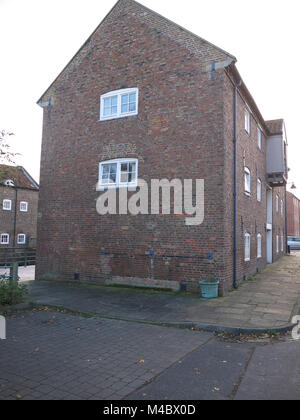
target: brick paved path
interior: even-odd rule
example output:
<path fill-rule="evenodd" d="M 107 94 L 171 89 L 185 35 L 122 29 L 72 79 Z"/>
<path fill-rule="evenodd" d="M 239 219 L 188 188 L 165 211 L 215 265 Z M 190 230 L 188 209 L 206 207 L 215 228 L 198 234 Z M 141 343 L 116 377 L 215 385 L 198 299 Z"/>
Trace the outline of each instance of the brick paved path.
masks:
<path fill-rule="evenodd" d="M 101 320 L 48 311 L 33 311 L 7 317 L 7 340 L 0 340 L 0 400 L 17 399 L 121 399 L 152 379 L 182 357 L 210 339 L 212 334 L 171 328 L 112 320 Z"/>
<path fill-rule="evenodd" d="M 102 316 L 124 319 L 172 323 L 193 322 L 201 324 L 245 328 L 263 328 L 270 329 L 289 325 L 293 313 L 300 305 L 300 254 L 285 256 L 273 264 L 268 266 L 251 280 L 245 282 L 236 290 L 229 293 L 226 297 L 210 300 L 201 299 L 196 295 L 164 293 L 154 293 L 136 290 L 50 282 L 30 282 L 30 295 L 36 302 L 46 305 L 55 305 L 85 313 L 96 313 Z"/>

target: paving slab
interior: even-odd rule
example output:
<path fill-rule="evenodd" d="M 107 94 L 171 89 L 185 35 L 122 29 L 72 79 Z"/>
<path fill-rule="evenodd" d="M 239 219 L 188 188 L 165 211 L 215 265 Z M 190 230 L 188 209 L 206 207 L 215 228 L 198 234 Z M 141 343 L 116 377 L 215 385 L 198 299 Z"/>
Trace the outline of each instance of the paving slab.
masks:
<path fill-rule="evenodd" d="M 30 282 L 29 286 L 30 296 L 37 304 L 63 307 L 71 310 L 89 314 L 95 314 L 104 317 L 136 321 L 159 323 L 192 324 L 200 326 L 223 327 L 237 329 L 274 329 L 291 327 L 292 316 L 299 313 L 300 303 L 300 254 L 283 257 L 273 264 L 268 266 L 251 280 L 243 282 L 237 290 L 230 292 L 227 296 L 213 300 L 203 299 L 196 295 L 170 292 L 141 290 L 125 288 L 104 287 L 71 283 L 43 282 Z"/>

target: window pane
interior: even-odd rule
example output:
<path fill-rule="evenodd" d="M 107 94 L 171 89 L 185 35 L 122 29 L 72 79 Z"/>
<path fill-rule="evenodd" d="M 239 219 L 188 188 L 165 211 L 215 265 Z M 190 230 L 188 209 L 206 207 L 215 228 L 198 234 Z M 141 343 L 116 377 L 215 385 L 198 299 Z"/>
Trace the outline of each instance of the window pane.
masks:
<path fill-rule="evenodd" d="M 104 113 L 103 111 L 104 116 L 110 116 L 111 114 L 111 109 L 109 108 L 104 108 Z"/>
<path fill-rule="evenodd" d="M 130 172 L 134 172 L 136 169 L 136 163 L 129 163 L 129 170 Z"/>
<path fill-rule="evenodd" d="M 136 93 L 133 93 L 129 95 L 129 102 L 131 103 L 135 103 L 136 101 Z"/>
<path fill-rule="evenodd" d="M 117 96 L 115 96 L 111 98 L 111 105 L 113 106 L 117 106 Z"/>
<path fill-rule="evenodd" d="M 124 113 L 128 112 L 128 108 L 129 110 L 128 105 L 129 104 L 122 104 L 121 108 L 121 112 Z"/>
<path fill-rule="evenodd" d="M 122 106 L 124 104 L 128 104 L 129 100 L 128 99 L 128 94 L 124 94 L 126 95 L 122 95 L 121 100 Z"/>
<path fill-rule="evenodd" d="M 123 183 L 129 182 L 128 181 L 128 174 L 126 173 L 121 173 L 121 180 L 119 180 Z"/>
<path fill-rule="evenodd" d="M 111 173 L 110 176 L 110 183 L 116 183 L 116 173 Z"/>
<path fill-rule="evenodd" d="M 136 110 L 136 104 L 134 103 L 130 103 L 129 106 L 129 111 L 132 112 Z"/>
<path fill-rule="evenodd" d="M 108 174 L 109 173 L 109 169 L 110 165 L 103 165 L 102 169 L 103 167 L 103 174 Z"/>
<path fill-rule="evenodd" d="M 111 104 L 111 98 L 108 98 L 104 99 L 104 108 L 110 108 Z"/>
<path fill-rule="evenodd" d="M 121 171 L 123 172 L 127 172 L 128 170 L 128 163 L 122 163 L 121 166 Z"/>
<path fill-rule="evenodd" d="M 117 170 L 117 164 L 111 164 L 110 167 L 110 173 L 116 174 Z"/>

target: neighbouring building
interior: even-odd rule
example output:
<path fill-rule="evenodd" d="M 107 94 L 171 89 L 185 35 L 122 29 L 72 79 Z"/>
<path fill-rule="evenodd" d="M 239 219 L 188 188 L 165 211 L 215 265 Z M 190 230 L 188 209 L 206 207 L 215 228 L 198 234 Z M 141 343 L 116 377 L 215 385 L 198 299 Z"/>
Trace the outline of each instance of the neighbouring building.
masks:
<path fill-rule="evenodd" d="M 285 249 L 285 190 L 287 175 L 285 124 L 283 120 L 265 121 L 237 69 L 235 57 L 138 3 L 132 0 L 120 0 L 38 101 L 44 111 L 38 222 L 37 279 L 48 279 L 155 287 L 199 291 L 199 280 L 215 277 L 220 280 L 220 295 L 282 255 Z M 108 214 L 100 216 L 95 208 L 101 188 L 120 189 L 136 185 L 136 178 L 141 178 L 149 185 L 153 179 L 204 180 L 204 221 L 198 226 L 186 226 L 184 214 L 122 214 Z"/>
<path fill-rule="evenodd" d="M 37 214 L 38 204 L 39 186 L 22 166 L 12 166 L 0 164 L 0 252 L 8 248 L 36 247 L 37 225 Z"/>
<path fill-rule="evenodd" d="M 300 201 L 295 195 L 290 192 L 287 191 L 287 198 L 286 196 L 287 204 L 287 235 L 290 236 L 300 238 Z"/>

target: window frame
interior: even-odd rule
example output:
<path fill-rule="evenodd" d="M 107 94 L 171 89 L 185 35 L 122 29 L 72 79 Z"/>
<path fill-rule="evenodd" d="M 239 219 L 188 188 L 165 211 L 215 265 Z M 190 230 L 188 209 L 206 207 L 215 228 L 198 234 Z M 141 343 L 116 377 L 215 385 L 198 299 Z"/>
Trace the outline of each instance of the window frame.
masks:
<path fill-rule="evenodd" d="M 12 207 L 12 200 L 8 199 L 3 199 L 2 208 L 3 210 L 7 211 L 11 211 Z M 9 205 L 9 208 L 5 208 L 4 205 L 4 203 L 9 203 L 10 207 Z"/>
<path fill-rule="evenodd" d="M 0 245 L 9 245 L 10 241 L 10 235 L 7 233 L 1 233 L 0 236 Z M 7 236 L 8 240 L 7 242 L 2 242 L 2 238 L 5 236 Z"/>
<path fill-rule="evenodd" d="M 136 158 L 118 158 L 120 159 L 116 159 L 105 161 L 99 162 L 98 182 L 97 189 L 98 191 L 102 191 L 107 189 L 128 188 L 136 188 L 138 184 L 138 159 Z M 135 181 L 131 182 L 122 182 L 120 181 L 121 175 L 121 164 L 125 164 L 123 163 L 135 163 L 136 165 L 136 177 Z M 102 182 L 103 166 L 109 164 L 117 164 L 116 177 L 116 183 L 114 184 L 103 184 Z"/>
<path fill-rule="evenodd" d="M 114 91 L 108 92 L 100 96 L 100 117 L 99 121 L 103 121 L 122 118 L 138 115 L 139 90 L 137 87 L 133 87 L 135 88 L 128 88 Z M 135 111 L 130 111 L 122 113 L 121 110 L 121 106 L 122 96 L 131 94 L 133 93 L 137 94 L 136 95 L 136 107 Z M 117 96 L 117 113 L 113 115 L 105 116 L 104 115 L 104 100 L 115 96 Z"/>
<path fill-rule="evenodd" d="M 257 235 L 257 259 L 263 258 L 262 257 L 262 236 L 259 232 Z"/>
<path fill-rule="evenodd" d="M 251 132 L 251 115 L 250 111 L 246 106 L 245 109 L 245 131 L 246 131 L 249 136 Z"/>
<path fill-rule="evenodd" d="M 257 178 L 257 200 L 258 202 L 262 202 L 262 182 L 260 178 Z"/>
<path fill-rule="evenodd" d="M 20 204 L 20 211 L 23 212 L 28 212 L 28 202 L 24 201 L 21 201 Z M 22 210 L 22 204 L 26 204 L 26 210 Z"/>
<path fill-rule="evenodd" d="M 21 233 L 17 235 L 17 242 L 18 244 L 22 244 L 22 245 L 26 244 L 26 234 L 22 233 Z M 19 236 L 23 236 L 24 237 L 24 241 L 20 242 L 19 238 L 21 237 Z"/>
<path fill-rule="evenodd" d="M 248 167 L 244 167 L 244 191 L 247 196 L 250 196 L 251 194 L 251 172 L 249 168 Z M 247 175 L 249 178 L 249 192 L 246 187 L 247 183 Z"/>
<path fill-rule="evenodd" d="M 262 131 L 260 127 L 257 127 L 257 145 L 259 150 L 262 150 Z"/>
<path fill-rule="evenodd" d="M 251 234 L 248 232 L 246 232 L 244 236 L 244 260 L 245 262 L 249 262 L 251 259 Z M 249 249 L 247 249 L 247 244 L 249 245 Z"/>

